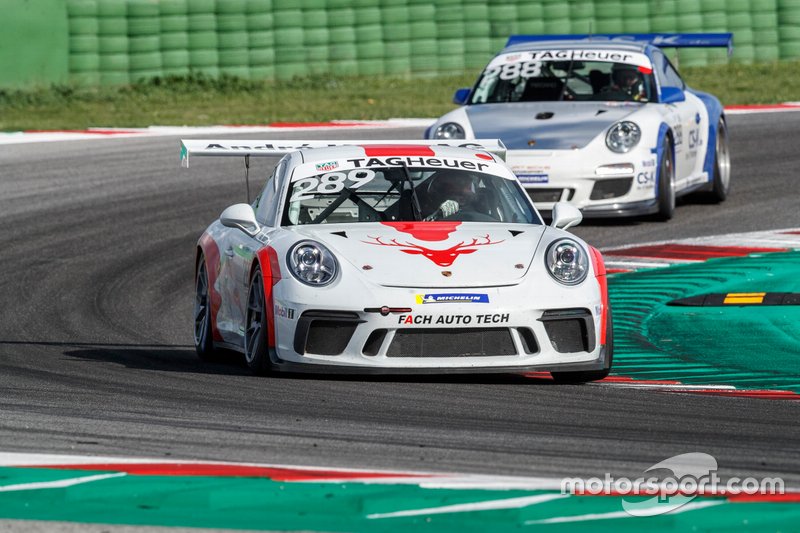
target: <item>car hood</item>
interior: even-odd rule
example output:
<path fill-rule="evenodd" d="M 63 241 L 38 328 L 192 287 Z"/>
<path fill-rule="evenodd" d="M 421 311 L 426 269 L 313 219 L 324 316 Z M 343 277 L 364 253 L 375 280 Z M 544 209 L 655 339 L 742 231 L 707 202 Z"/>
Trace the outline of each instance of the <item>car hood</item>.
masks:
<path fill-rule="evenodd" d="M 584 147 L 614 123 L 627 117 L 641 108 L 643 104 L 637 103 L 609 102 L 527 102 L 523 103 L 505 103 L 472 105 L 464 108 L 469 119 L 476 138 L 500 138 L 509 150 L 535 149 L 540 150 L 564 150 Z M 536 141 L 533 146 L 529 145 L 530 140 Z"/>
<path fill-rule="evenodd" d="M 432 287 L 451 288 L 514 285 L 526 275 L 545 228 L 540 225 L 439 221 L 441 222 L 394 222 L 294 227 L 294 231 L 302 237 L 319 241 L 332 251 L 340 262 L 348 262 L 372 282 L 383 286 L 402 287 Z"/>

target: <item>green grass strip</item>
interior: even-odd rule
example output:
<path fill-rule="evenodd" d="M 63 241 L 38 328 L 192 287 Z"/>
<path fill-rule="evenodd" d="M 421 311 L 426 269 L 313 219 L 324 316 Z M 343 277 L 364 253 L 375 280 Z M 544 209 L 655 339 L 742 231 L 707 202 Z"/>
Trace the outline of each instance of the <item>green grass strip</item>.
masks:
<path fill-rule="evenodd" d="M 82 87 L 77 85 L 66 85 L 25 91 L 0 89 L 0 132 L 36 129 L 80 129 L 90 127 L 143 127 L 151 125 L 173 125 L 262 124 L 281 121 L 312 122 L 339 119 L 377 120 L 398 117 L 437 117 L 456 107 L 451 102 L 454 90 L 474 84 L 478 71 L 472 71 L 459 75 L 409 78 L 399 77 L 343 77 L 315 76 L 275 82 L 253 81 L 226 76 L 216 79 L 200 75 L 160 78 L 125 86 Z M 734 64 L 687 68 L 682 71 L 689 86 L 717 95 L 725 105 L 800 101 L 799 62 L 778 62 L 750 65 Z"/>

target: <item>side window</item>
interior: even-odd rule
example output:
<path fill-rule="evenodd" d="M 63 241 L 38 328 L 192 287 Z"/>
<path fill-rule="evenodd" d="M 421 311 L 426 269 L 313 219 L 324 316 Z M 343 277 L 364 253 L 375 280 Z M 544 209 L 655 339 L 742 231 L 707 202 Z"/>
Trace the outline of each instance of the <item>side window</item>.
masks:
<path fill-rule="evenodd" d="M 256 212 L 256 218 L 259 223 L 274 227 L 277 210 L 277 203 L 280 197 L 280 190 L 276 188 L 276 184 L 282 175 L 286 167 L 286 162 L 283 158 L 275 168 L 272 173 L 267 179 L 264 187 L 257 201 Z"/>
<path fill-rule="evenodd" d="M 675 68 L 672 65 L 667 57 L 659 51 L 654 54 L 655 64 L 662 86 L 672 87 L 676 87 L 681 89 L 685 89 L 685 84 Z"/>

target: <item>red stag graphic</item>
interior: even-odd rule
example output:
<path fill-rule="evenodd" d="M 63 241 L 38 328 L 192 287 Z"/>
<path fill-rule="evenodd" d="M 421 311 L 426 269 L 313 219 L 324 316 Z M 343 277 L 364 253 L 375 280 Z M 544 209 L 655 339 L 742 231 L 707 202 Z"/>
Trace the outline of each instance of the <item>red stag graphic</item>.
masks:
<path fill-rule="evenodd" d="M 418 244 L 406 242 L 401 243 L 394 239 L 389 242 L 385 242 L 379 237 L 369 237 L 375 241 L 361 241 L 369 244 L 394 247 L 399 247 L 402 252 L 414 255 L 423 255 L 440 267 L 447 267 L 453 264 L 456 258 L 461 255 L 473 253 L 481 246 L 491 245 L 500 243 L 505 241 L 492 241 L 488 234 L 481 238 L 484 242 L 479 242 L 480 238 L 473 238 L 471 243 L 465 244 L 463 241 L 449 248 L 440 250 L 423 247 Z"/>

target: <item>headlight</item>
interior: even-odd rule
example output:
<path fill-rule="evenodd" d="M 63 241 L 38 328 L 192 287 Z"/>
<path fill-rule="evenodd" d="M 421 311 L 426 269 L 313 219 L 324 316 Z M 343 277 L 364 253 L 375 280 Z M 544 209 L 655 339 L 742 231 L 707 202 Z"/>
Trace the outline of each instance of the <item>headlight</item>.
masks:
<path fill-rule="evenodd" d="M 289 269 L 293 276 L 301 282 L 313 286 L 323 286 L 328 284 L 335 278 L 338 268 L 336 260 L 332 253 L 326 248 L 320 244 L 312 241 L 301 241 L 294 245 L 289 251 L 287 258 Z"/>
<path fill-rule="evenodd" d="M 641 137 L 641 130 L 635 123 L 628 121 L 624 121 L 618 123 L 611 127 L 606 136 L 606 145 L 612 151 L 618 153 L 627 153 L 637 145 Z"/>
<path fill-rule="evenodd" d="M 450 122 L 441 125 L 437 127 L 434 133 L 434 138 L 439 139 L 465 139 L 465 134 L 464 130 L 459 124 Z"/>
<path fill-rule="evenodd" d="M 571 240 L 567 239 L 561 239 L 551 244 L 548 249 L 546 254 L 545 261 L 548 272 L 559 282 L 568 285 L 574 285 L 580 283 L 586 278 L 588 271 L 588 255 L 578 244 Z"/>

